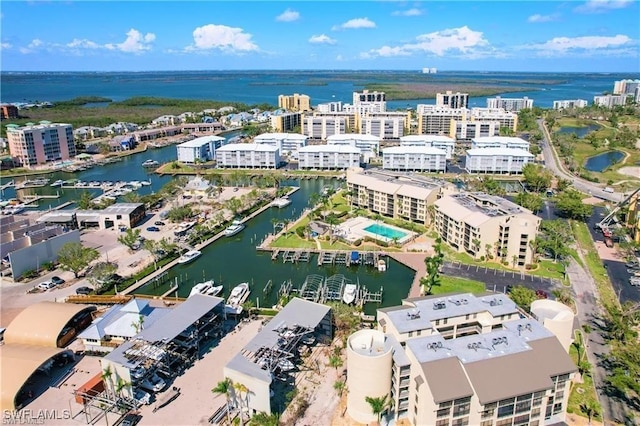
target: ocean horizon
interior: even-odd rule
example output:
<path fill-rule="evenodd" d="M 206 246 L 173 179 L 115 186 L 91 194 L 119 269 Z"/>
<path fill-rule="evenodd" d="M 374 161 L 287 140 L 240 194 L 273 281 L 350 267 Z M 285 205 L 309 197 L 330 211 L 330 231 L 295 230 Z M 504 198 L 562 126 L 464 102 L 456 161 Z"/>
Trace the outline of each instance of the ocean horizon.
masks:
<path fill-rule="evenodd" d="M 578 72 L 442 71 L 438 70 L 437 74 L 424 74 L 419 70 L 197 70 L 173 71 L 0 71 L 0 80 L 2 84 L 1 103 L 44 101 L 53 102 L 67 100 L 82 96 L 99 96 L 119 101 L 138 96 L 144 96 L 234 102 L 241 102 L 249 105 L 264 104 L 277 105 L 277 95 L 299 93 L 310 96 L 312 105 L 335 101 L 351 104 L 353 91 L 362 91 L 368 84 L 433 84 L 442 87 L 459 85 L 490 86 L 496 88 L 495 94 L 470 98 L 469 106 L 486 107 L 486 98 L 496 96 L 515 98 L 527 97 L 534 100 L 534 106 L 551 108 L 554 100 L 575 99 L 584 99 L 591 103 L 594 96 L 612 91 L 615 80 L 640 78 L 640 73 L 600 72 L 596 73 Z M 394 100 L 387 102 L 388 110 L 414 108 L 418 104 L 434 104 L 435 98 Z M 513 88 L 523 89 L 512 93 Z"/>

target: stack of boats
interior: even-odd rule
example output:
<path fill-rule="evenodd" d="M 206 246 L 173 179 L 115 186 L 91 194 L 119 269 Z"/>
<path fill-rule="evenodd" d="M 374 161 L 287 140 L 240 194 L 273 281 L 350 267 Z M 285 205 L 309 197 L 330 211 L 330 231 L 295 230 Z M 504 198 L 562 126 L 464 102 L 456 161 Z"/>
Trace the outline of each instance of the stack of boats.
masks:
<path fill-rule="evenodd" d="M 214 280 L 209 280 L 198 284 L 194 285 L 191 290 L 189 296 L 190 297 L 196 294 L 201 294 L 211 296 L 216 296 L 222 291 L 223 287 L 222 285 L 216 286 Z"/>

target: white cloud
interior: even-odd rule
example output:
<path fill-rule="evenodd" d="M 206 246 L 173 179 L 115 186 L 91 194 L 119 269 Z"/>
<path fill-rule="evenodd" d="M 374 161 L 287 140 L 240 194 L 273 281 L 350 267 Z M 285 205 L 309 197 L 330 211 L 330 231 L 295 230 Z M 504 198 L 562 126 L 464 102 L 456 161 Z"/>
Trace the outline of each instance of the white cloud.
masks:
<path fill-rule="evenodd" d="M 600 13 L 605 12 L 608 10 L 625 8 L 633 3 L 633 0 L 588 0 L 583 4 L 573 9 L 575 12 L 584 13 Z"/>
<path fill-rule="evenodd" d="M 28 44 L 28 48 L 32 49 L 40 47 L 44 44 L 41 39 L 33 39 L 29 45 Z"/>
<path fill-rule="evenodd" d="M 365 17 L 366 18 L 358 18 L 352 19 L 339 25 L 337 25 L 332 28 L 333 30 L 348 29 L 372 28 L 376 27 L 376 23 L 372 21 Z"/>
<path fill-rule="evenodd" d="M 342 55 L 338 54 L 335 59 L 337 61 L 343 61 L 344 59 Z"/>
<path fill-rule="evenodd" d="M 66 44 L 67 47 L 77 49 L 96 49 L 104 47 L 92 41 L 85 39 L 73 39 L 72 41 Z"/>
<path fill-rule="evenodd" d="M 276 17 L 277 22 L 278 21 L 285 22 L 290 22 L 298 20 L 300 16 L 299 12 L 290 9 L 286 9 L 283 13 Z"/>
<path fill-rule="evenodd" d="M 538 23 L 551 22 L 557 20 L 558 16 L 554 14 L 552 15 L 547 15 L 535 14 L 528 17 L 527 21 L 531 23 Z"/>
<path fill-rule="evenodd" d="M 596 36 L 566 37 L 557 37 L 542 43 L 532 45 L 524 46 L 525 49 L 530 49 L 537 50 L 539 55 L 544 56 L 563 56 L 571 54 L 586 54 L 590 56 L 610 54 L 614 51 L 619 52 L 621 49 L 626 52 L 628 48 L 635 44 L 634 40 L 625 35 L 617 35 L 615 36 Z"/>
<path fill-rule="evenodd" d="M 251 40 L 252 35 L 244 32 L 242 28 L 231 27 L 223 25 L 208 24 L 197 28 L 193 31 L 194 45 L 185 48 L 190 51 L 197 50 L 203 50 L 218 49 L 224 51 L 229 51 L 246 52 L 259 50 L 258 46 Z"/>
<path fill-rule="evenodd" d="M 394 11 L 391 16 L 419 16 L 423 14 L 422 10 L 421 10 L 417 8 L 410 8 L 412 9 Z"/>
<path fill-rule="evenodd" d="M 319 34 L 321 35 L 313 35 L 308 41 L 309 43 L 320 44 L 335 44 L 336 40 L 331 38 L 328 36 L 324 34 Z"/>
<path fill-rule="evenodd" d="M 384 46 L 380 48 L 371 50 L 360 57 L 393 56 L 407 56 L 416 53 L 427 53 L 442 56 L 446 53 L 451 54 L 456 51 L 464 55 L 465 58 L 475 58 L 500 55 L 495 50 L 491 48 L 488 41 L 483 37 L 483 33 L 478 31 L 474 31 L 465 26 L 459 28 L 447 29 L 417 36 L 415 43 L 408 43 L 397 46 Z"/>
<path fill-rule="evenodd" d="M 117 50 L 128 53 L 141 53 L 151 49 L 151 44 L 155 39 L 155 34 L 151 33 L 144 34 L 144 35 L 137 30 L 132 28 L 126 33 L 127 37 L 124 42 L 116 44 L 106 44 L 104 47 L 110 50 Z"/>
<path fill-rule="evenodd" d="M 0 43 L 0 49 L 4 50 L 9 49 L 11 49 L 13 47 L 10 43 L 2 42 L 4 43 Z"/>

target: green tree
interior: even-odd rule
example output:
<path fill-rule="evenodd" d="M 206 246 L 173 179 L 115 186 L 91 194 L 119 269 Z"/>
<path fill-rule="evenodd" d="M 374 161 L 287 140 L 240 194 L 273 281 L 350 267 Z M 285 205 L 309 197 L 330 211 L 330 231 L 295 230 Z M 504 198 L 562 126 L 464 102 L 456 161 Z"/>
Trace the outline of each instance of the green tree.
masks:
<path fill-rule="evenodd" d="M 371 407 L 373 414 L 377 416 L 377 422 L 380 423 L 381 417 L 384 412 L 391 406 L 391 402 L 388 398 L 388 394 L 380 397 L 368 397 L 370 396 L 365 397 L 365 400 Z"/>
<path fill-rule="evenodd" d="M 238 402 L 240 414 L 241 424 L 243 424 L 243 403 L 246 402 L 248 406 L 248 400 L 246 401 L 243 400 L 243 392 L 245 396 L 245 398 L 248 398 L 249 392 L 249 390 L 246 385 L 245 385 L 241 383 L 233 383 L 233 389 L 237 392 L 238 396 Z"/>
<path fill-rule="evenodd" d="M 99 292 L 102 290 L 108 289 L 113 282 L 113 278 L 117 270 L 117 265 L 113 263 L 109 262 L 100 262 L 93 267 L 88 277 L 88 281 L 93 284 L 95 289 Z"/>
<path fill-rule="evenodd" d="M 248 423 L 249 426 L 276 426 L 280 425 L 280 414 L 275 412 L 270 414 L 263 412 L 258 412 L 252 416 Z"/>
<path fill-rule="evenodd" d="M 76 203 L 77 207 L 82 210 L 85 210 L 92 209 L 94 205 L 93 200 L 93 196 L 87 191 L 82 191 Z"/>
<path fill-rule="evenodd" d="M 509 292 L 509 296 L 519 307 L 528 312 L 530 311 L 531 303 L 537 299 L 535 291 L 529 288 L 522 286 L 516 286 Z"/>
<path fill-rule="evenodd" d="M 542 198 L 538 195 L 534 193 L 524 192 L 520 192 L 515 196 L 514 201 L 521 206 L 535 213 L 541 210 L 544 203 Z"/>
<path fill-rule="evenodd" d="M 343 365 L 343 361 L 341 356 L 337 355 L 334 354 L 329 357 L 329 366 L 330 366 L 336 369 L 336 371 Z"/>
<path fill-rule="evenodd" d="M 568 255 L 569 251 L 567 244 L 572 240 L 573 234 L 570 226 L 568 222 L 564 220 L 556 219 L 558 220 L 543 220 L 540 227 L 542 232 L 536 239 L 539 240 L 538 246 L 540 250 L 547 251 L 551 253 L 554 257 L 554 261 L 558 261 L 558 258 L 563 258 Z"/>
<path fill-rule="evenodd" d="M 583 198 L 582 194 L 574 190 L 568 190 L 558 194 L 556 201 L 556 208 L 561 212 L 563 216 L 573 219 L 584 220 L 591 216 L 594 207 L 583 203 L 582 198 Z"/>
<path fill-rule="evenodd" d="M 592 400 L 588 400 L 590 401 L 585 402 L 580 405 L 580 409 L 588 418 L 588 424 L 591 425 L 592 418 L 598 417 L 600 412 L 600 408 L 598 404 Z"/>
<path fill-rule="evenodd" d="M 231 379 L 226 378 L 218 383 L 211 391 L 212 393 L 217 394 L 224 395 L 226 399 L 227 417 L 229 425 L 230 423 L 231 425 L 230 408 L 231 392 L 233 385 Z"/>
<path fill-rule="evenodd" d="M 128 228 L 125 232 L 117 238 L 117 241 L 124 245 L 131 250 L 133 249 L 134 245 L 140 238 L 141 233 L 140 229 L 136 229 Z"/>
<path fill-rule="evenodd" d="M 538 193 L 545 190 L 550 187 L 553 176 L 551 172 L 540 164 L 528 163 L 523 167 L 522 172 L 527 187 L 531 190 Z"/>
<path fill-rule="evenodd" d="M 232 212 L 234 216 L 237 215 L 240 210 L 242 206 L 242 201 L 236 197 L 233 197 L 233 198 L 226 200 L 225 205 L 226 208 Z"/>
<path fill-rule="evenodd" d="M 193 210 L 190 205 L 183 206 L 177 206 L 170 209 L 166 217 L 173 222 L 179 222 L 184 220 L 189 219 L 194 216 Z"/>
<path fill-rule="evenodd" d="M 57 260 L 62 270 L 70 271 L 74 273 L 75 278 L 77 278 L 80 271 L 86 268 L 91 262 L 99 257 L 99 253 L 96 249 L 85 247 L 79 242 L 68 242 L 63 245 L 58 252 L 58 258 Z"/>
<path fill-rule="evenodd" d="M 444 254 L 442 250 L 442 240 L 438 237 L 435 241 L 434 248 L 435 254 L 425 258 L 426 272 L 426 276 L 420 280 L 421 285 L 425 294 L 431 294 L 433 287 L 440 285 L 440 271 L 441 267 L 444 262 Z"/>
<path fill-rule="evenodd" d="M 338 396 L 342 396 L 343 393 L 346 388 L 346 382 L 343 380 L 336 380 L 333 385 L 334 391 L 335 389 L 338 394 Z"/>

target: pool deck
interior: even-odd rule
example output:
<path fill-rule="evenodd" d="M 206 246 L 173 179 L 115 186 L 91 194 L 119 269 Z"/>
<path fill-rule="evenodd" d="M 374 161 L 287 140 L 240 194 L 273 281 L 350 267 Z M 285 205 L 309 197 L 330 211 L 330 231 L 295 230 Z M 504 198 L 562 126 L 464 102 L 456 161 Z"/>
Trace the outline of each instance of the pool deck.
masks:
<path fill-rule="evenodd" d="M 337 226 L 335 233 L 349 242 L 353 243 L 354 241 L 368 237 L 373 238 L 390 243 L 393 239 L 366 230 L 365 228 L 375 225 L 383 226 L 396 231 L 401 232 L 406 235 L 396 241 L 400 244 L 405 244 L 418 235 L 416 233 L 411 231 L 387 224 L 383 224 L 371 219 L 363 217 L 354 217 Z"/>

